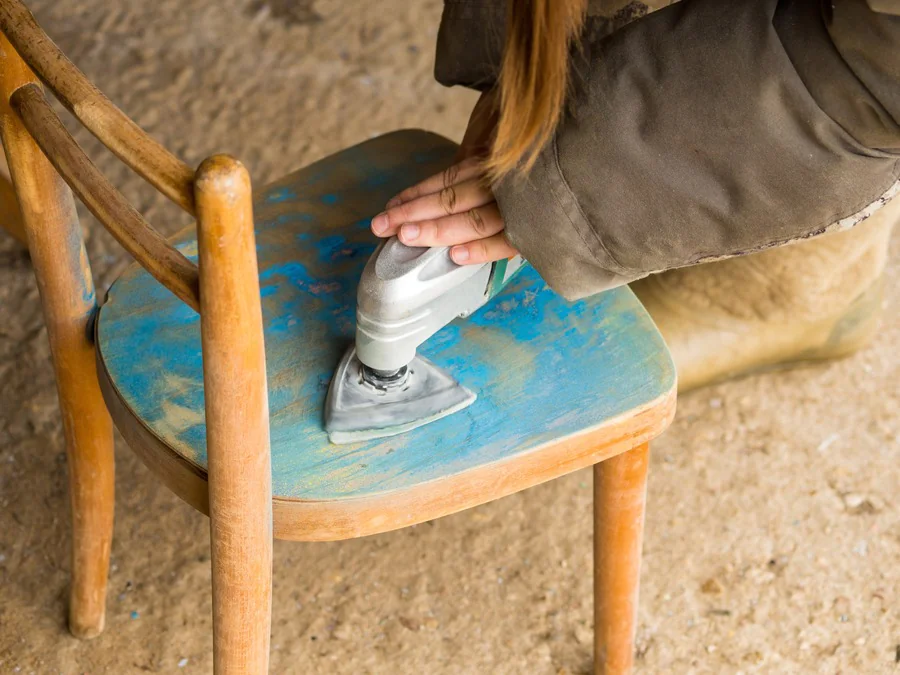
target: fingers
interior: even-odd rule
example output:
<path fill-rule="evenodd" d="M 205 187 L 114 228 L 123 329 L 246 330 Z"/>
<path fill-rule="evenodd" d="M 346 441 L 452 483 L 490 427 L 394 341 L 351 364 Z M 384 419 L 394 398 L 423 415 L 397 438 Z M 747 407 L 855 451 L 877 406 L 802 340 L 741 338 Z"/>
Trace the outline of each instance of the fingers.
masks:
<path fill-rule="evenodd" d="M 479 176 L 481 172 L 481 164 L 479 160 L 473 157 L 451 166 L 440 173 L 430 177 L 398 194 L 387 203 L 386 208 L 390 209 L 403 203 L 428 195 L 436 193 L 443 189 Z"/>
<path fill-rule="evenodd" d="M 451 258 L 458 264 L 481 264 L 511 257 L 518 253 L 505 239 L 503 219 L 490 188 L 483 180 L 482 161 L 476 157 L 470 157 L 403 191 L 387 203 L 385 211 L 374 218 L 371 224 L 372 231 L 379 237 L 397 236 L 405 245 L 421 247 L 449 246 Z"/>
<path fill-rule="evenodd" d="M 398 205 L 388 209 L 374 218 L 371 225 L 372 231 L 381 238 L 395 235 L 402 224 L 433 220 L 460 213 L 494 202 L 492 191 L 478 180 L 471 179 L 444 188 L 435 193 L 429 194 Z"/>
<path fill-rule="evenodd" d="M 451 248 L 450 253 L 451 259 L 458 264 L 462 265 L 471 264 L 479 264 L 509 258 L 518 253 L 507 241 L 505 236 L 502 232 L 489 237 Z"/>
<path fill-rule="evenodd" d="M 401 242 L 407 245 L 420 247 L 451 246 L 489 237 L 503 231 L 504 225 L 497 203 L 492 203 L 482 207 L 477 207 L 465 212 L 434 220 L 428 220 L 415 223 L 405 223 L 400 227 L 398 235 Z"/>

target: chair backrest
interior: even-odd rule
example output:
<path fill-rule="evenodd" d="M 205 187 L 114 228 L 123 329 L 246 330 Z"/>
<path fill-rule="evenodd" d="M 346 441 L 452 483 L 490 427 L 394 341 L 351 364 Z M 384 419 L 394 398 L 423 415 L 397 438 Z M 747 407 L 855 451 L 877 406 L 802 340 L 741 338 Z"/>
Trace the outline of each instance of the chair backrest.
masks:
<path fill-rule="evenodd" d="M 272 524 L 267 387 L 261 310 L 249 175 L 240 162 L 223 155 L 209 157 L 195 172 L 151 138 L 114 105 L 61 53 L 20 0 L 0 0 L 0 133 L 39 286 L 58 378 L 82 379 L 58 362 L 67 358 L 58 345 L 80 341 L 90 350 L 85 334 L 96 308 L 92 278 L 72 197 L 72 191 L 141 266 L 184 302 L 200 313 L 206 409 L 209 497 L 213 547 L 215 657 L 235 649 L 258 666 L 268 660 L 268 611 L 271 595 L 271 540 Z M 192 262 L 155 231 L 102 174 L 73 139 L 45 98 L 42 81 L 68 110 L 110 150 L 151 185 L 197 219 L 199 265 Z M 263 617 L 248 623 L 238 607 L 263 607 Z M 270 572 L 253 579 L 235 578 L 234 571 L 249 568 Z M 61 383 L 59 388 L 73 390 L 79 383 Z"/>
<path fill-rule="evenodd" d="M 19 120 L 8 120 L 7 126 L 20 122 L 56 170 L 84 204 L 136 260 L 183 301 L 199 311 L 199 275 L 197 267 L 166 242 L 104 177 L 70 135 L 47 101 L 35 75 L 42 80 L 68 110 L 112 152 L 167 197 L 189 213 L 196 216 L 194 189 L 195 173 L 142 130 L 103 95 L 65 56 L 41 29 L 25 6 L 17 0 L 4 0 L 0 5 L 0 29 L 4 36 L 3 71 L 0 75 L 3 103 Z M 4 143 L 14 184 L 17 160 L 24 139 L 18 141 L 15 129 L 9 129 Z M 17 196 L 23 204 L 31 196 L 17 184 Z"/>

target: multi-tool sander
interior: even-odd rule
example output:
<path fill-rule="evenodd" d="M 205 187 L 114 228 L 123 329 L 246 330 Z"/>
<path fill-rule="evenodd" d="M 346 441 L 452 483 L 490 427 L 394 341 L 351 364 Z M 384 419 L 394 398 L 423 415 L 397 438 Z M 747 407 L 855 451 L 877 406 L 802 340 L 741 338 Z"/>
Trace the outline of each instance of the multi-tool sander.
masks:
<path fill-rule="evenodd" d="M 470 315 L 498 293 L 525 262 L 520 256 L 481 265 L 459 265 L 451 260 L 448 247 L 432 248 L 408 247 L 394 237 L 383 242 L 368 261 L 358 286 L 355 343 L 344 356 L 331 382 L 326 402 L 325 427 L 332 443 L 350 443 L 402 433 L 461 410 L 474 402 L 477 396 L 431 362 L 415 353 L 421 344 L 454 319 Z"/>

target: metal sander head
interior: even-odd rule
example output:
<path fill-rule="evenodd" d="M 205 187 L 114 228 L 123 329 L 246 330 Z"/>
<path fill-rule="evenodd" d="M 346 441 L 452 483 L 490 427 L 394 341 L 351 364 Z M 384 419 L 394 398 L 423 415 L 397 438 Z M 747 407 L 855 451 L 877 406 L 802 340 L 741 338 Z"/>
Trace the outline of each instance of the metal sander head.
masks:
<path fill-rule="evenodd" d="M 380 373 L 366 369 L 357 356 L 355 347 L 351 347 L 346 353 L 336 371 L 329 388 L 325 409 L 325 428 L 332 443 L 339 444 L 352 443 L 401 434 L 466 408 L 475 401 L 476 395 L 424 357 L 417 356 L 403 369 L 393 373 Z"/>
<path fill-rule="evenodd" d="M 345 355 L 332 380 L 326 402 L 325 427 L 333 443 L 349 443 L 403 433 L 465 408 L 475 400 L 475 395 L 429 361 L 416 355 L 419 346 L 454 319 L 470 315 L 496 294 L 524 263 L 520 258 L 479 265 L 460 266 L 451 259 L 448 247 L 427 248 L 409 247 L 393 237 L 381 243 L 366 264 L 358 286 L 355 345 Z"/>

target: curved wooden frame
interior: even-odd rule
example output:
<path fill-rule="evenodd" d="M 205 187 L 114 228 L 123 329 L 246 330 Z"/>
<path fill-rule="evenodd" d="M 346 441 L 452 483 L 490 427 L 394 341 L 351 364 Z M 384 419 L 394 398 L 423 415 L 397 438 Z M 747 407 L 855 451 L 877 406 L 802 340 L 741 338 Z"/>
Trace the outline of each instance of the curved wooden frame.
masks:
<path fill-rule="evenodd" d="M 21 57 L 73 115 L 121 160 L 155 187 L 163 194 L 186 211 L 194 215 L 193 171 L 140 128 L 106 97 L 62 52 L 40 27 L 27 7 L 19 0 L 3 0 L 0 4 L 0 29 Z"/>
<path fill-rule="evenodd" d="M 47 101 L 37 84 L 25 84 L 14 91 L 10 99 L 10 104 L 47 158 L 82 202 L 124 248 L 155 278 L 196 311 L 200 312 L 199 268 L 179 252 L 149 224 L 105 178 L 73 139 Z"/>

